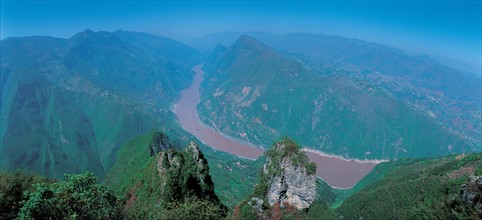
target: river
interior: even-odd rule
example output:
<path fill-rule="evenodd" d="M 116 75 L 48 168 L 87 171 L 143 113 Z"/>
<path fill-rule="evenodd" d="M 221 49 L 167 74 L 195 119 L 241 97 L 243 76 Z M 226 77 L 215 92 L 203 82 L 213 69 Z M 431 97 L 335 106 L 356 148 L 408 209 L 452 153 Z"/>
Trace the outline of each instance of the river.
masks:
<path fill-rule="evenodd" d="M 249 144 L 234 140 L 211 128 L 203 125 L 198 117 L 197 106 L 200 100 L 200 87 L 203 80 L 204 73 L 201 69 L 202 66 L 197 66 L 192 69 L 196 72 L 191 86 L 181 92 L 181 98 L 174 108 L 174 111 L 178 118 L 184 130 L 188 131 L 205 144 L 214 148 L 243 158 L 256 159 L 264 153 L 264 150 Z M 377 163 L 377 161 L 362 161 L 346 159 L 336 156 L 326 155 L 320 152 L 305 150 L 309 159 L 317 164 L 317 175 L 326 182 L 333 187 L 340 188 L 350 188 L 370 172 Z"/>

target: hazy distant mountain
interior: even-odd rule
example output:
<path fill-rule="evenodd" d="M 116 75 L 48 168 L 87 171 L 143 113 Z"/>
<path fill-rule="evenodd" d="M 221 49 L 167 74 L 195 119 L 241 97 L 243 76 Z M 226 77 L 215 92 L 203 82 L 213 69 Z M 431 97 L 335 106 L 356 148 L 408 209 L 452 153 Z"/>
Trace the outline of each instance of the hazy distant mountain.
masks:
<path fill-rule="evenodd" d="M 306 34 L 289 34 L 272 41 L 273 45 L 293 54 L 313 70 L 330 74 L 340 74 L 349 75 L 360 81 L 364 81 L 384 90 L 389 94 L 439 122 L 452 131 L 468 139 L 476 145 L 482 144 L 481 135 L 482 125 L 480 121 L 482 117 L 481 106 L 482 102 L 481 77 L 458 71 L 443 65 L 425 56 L 410 56 L 399 50 L 386 46 L 338 37 Z"/>
<path fill-rule="evenodd" d="M 266 160 L 281 159 L 264 168 L 267 174 L 284 174 L 277 166 L 282 160 L 284 168 L 302 163 L 313 173 L 314 169 L 303 157 L 293 157 L 291 162 L 285 156 L 296 151 L 296 144 L 273 150 L 255 161 L 244 159 L 201 145 L 191 144 L 183 152 L 168 148 L 184 147 L 194 136 L 183 130 L 171 110 L 181 91 L 190 85 L 194 73 L 192 67 L 204 62 L 205 79 L 201 87 L 202 96 L 198 108 L 200 118 L 206 124 L 233 138 L 267 147 L 282 136 L 289 136 L 304 146 L 349 158 L 390 159 L 435 156 L 468 152 L 479 153 L 431 159 L 401 159 L 378 164 L 372 172 L 350 189 L 334 189 L 322 181 L 316 181 L 316 196 L 310 189 L 306 196 L 315 199 L 310 208 L 299 212 L 287 206 L 282 210 L 278 199 L 263 213 L 263 217 L 297 216 L 301 218 L 377 218 L 384 217 L 410 219 L 421 216 L 428 219 L 447 218 L 476 218 L 482 216 L 480 195 L 482 170 L 480 166 L 482 122 L 480 76 L 469 75 L 442 65 L 425 56 L 410 56 L 395 48 L 341 37 L 304 34 L 275 35 L 253 32 L 255 38 L 231 33 L 212 38 L 199 39 L 198 48 L 211 48 L 208 57 L 188 46 L 168 38 L 128 31 L 98 32 L 87 30 L 67 39 L 36 37 L 9 38 L 1 41 L 0 86 L 0 171 L 21 169 L 61 179 L 64 174 L 88 170 L 105 179 L 104 184 L 127 198 L 112 199 L 124 210 L 123 215 L 138 218 L 180 217 L 219 218 L 227 214 L 224 204 L 233 209 L 232 218 L 255 218 L 253 212 L 267 207 L 267 203 L 252 195 L 280 186 L 256 174 Z M 18 197 L 24 190 L 31 191 L 34 177 L 0 173 L 5 180 L 0 189 L 5 196 L 0 202 L 8 215 L 22 206 L 21 200 L 35 197 Z M 303 178 L 285 179 L 291 175 L 284 175 L 281 181 L 303 186 L 310 182 L 310 188 L 314 190 L 313 180 L 303 182 Z M 275 196 L 285 196 L 286 190 L 276 190 Z M 48 186 L 34 190 L 50 193 Z M 41 199 L 52 201 L 48 195 L 42 192 Z M 323 202 L 339 207 L 333 210 Z M 88 195 L 90 200 L 96 200 L 95 195 Z M 13 203 L 17 208 L 10 211 Z"/>
<path fill-rule="evenodd" d="M 247 36 L 241 38 L 228 48 L 218 44 L 205 63 L 208 79 L 203 85 L 203 96 L 199 108 L 203 121 L 230 135 L 266 146 L 281 135 L 292 135 L 303 144 L 318 149 L 351 157 L 386 158 L 438 155 L 459 152 L 479 150 L 481 142 L 480 77 L 467 75 L 442 65 L 426 57 L 410 56 L 394 48 L 341 37 L 305 34 L 292 34 L 280 36 L 263 33 L 252 33 L 266 44 Z M 142 33 L 117 31 L 111 33 L 86 30 L 68 39 L 40 37 L 9 38 L 1 41 L 1 129 L 0 164 L 3 169 L 25 168 L 59 178 L 63 172 L 90 169 L 101 175 L 110 167 L 117 148 L 128 139 L 159 125 L 162 118 L 174 118 L 169 108 L 181 89 L 186 88 L 192 80 L 191 67 L 204 61 L 203 57 L 194 49 L 171 39 Z M 238 34 L 228 33 L 217 37 L 201 39 L 198 44 L 214 45 L 214 41 L 227 42 Z"/>
<path fill-rule="evenodd" d="M 475 150 L 474 145 L 448 130 L 427 115 L 416 110 L 395 97 L 391 96 L 382 88 L 346 74 L 336 74 L 335 69 L 329 74 L 323 74 L 311 69 L 294 59 L 285 56 L 254 38 L 243 36 L 227 49 L 219 45 L 204 66 L 208 76 L 203 85 L 203 91 L 200 104 L 198 108 L 202 119 L 206 124 L 234 137 L 267 147 L 276 139 L 283 135 L 291 136 L 304 145 L 320 150 L 349 157 L 366 158 L 390 158 L 431 156 Z"/>
<path fill-rule="evenodd" d="M 66 173 L 90 170 L 101 176 L 112 165 L 116 150 L 128 140 L 155 127 L 160 128 L 163 124 L 162 117 L 170 117 L 168 108 L 180 90 L 188 86 L 192 78 L 192 64 L 200 62 L 201 55 L 187 46 L 169 39 L 140 33 L 119 31 L 112 33 L 86 30 L 68 39 L 40 37 L 9 38 L 1 41 L 1 111 L 0 168 L 10 170 L 25 169 L 50 176 L 60 178 Z"/>
<path fill-rule="evenodd" d="M 270 40 L 276 38 L 277 36 L 269 33 L 259 32 L 222 32 L 218 33 L 209 34 L 199 37 L 185 40 L 186 44 L 190 45 L 203 53 L 209 55 L 218 44 L 225 45 L 225 46 L 233 44 L 240 36 L 245 35 L 254 37 L 266 43 L 265 40 Z"/>
<path fill-rule="evenodd" d="M 230 45 L 237 40 L 240 36 L 245 35 L 251 36 L 277 49 L 286 49 L 288 52 L 295 48 L 289 49 L 292 42 L 288 42 L 292 40 L 300 41 L 294 44 L 305 46 L 312 43 L 313 43 L 313 38 L 317 38 L 318 43 L 322 42 L 322 44 L 338 42 L 344 44 L 352 42 L 358 42 L 358 46 L 364 45 L 366 49 L 370 49 L 372 46 L 390 48 L 394 50 L 397 50 L 408 56 L 416 57 L 417 56 L 427 56 L 442 64 L 457 70 L 478 76 L 481 74 L 481 68 L 479 67 L 472 66 L 461 61 L 457 61 L 450 58 L 429 54 L 431 55 L 424 55 L 419 52 L 414 52 L 402 51 L 389 46 L 381 45 L 360 40 L 351 39 L 346 37 L 317 34 L 297 33 L 278 35 L 262 32 L 220 32 L 218 33 L 209 34 L 196 38 L 194 38 L 184 41 L 189 45 L 207 54 L 214 49 L 217 44 Z M 333 47 L 337 51 L 342 50 L 339 44 L 334 44 Z M 312 50 L 313 48 L 309 47 L 307 48 L 296 48 L 296 50 L 300 49 L 305 50 Z M 307 43 L 299 40 L 306 40 L 306 38 L 312 38 Z M 314 44 L 314 47 L 319 49 L 319 45 Z"/>
<path fill-rule="evenodd" d="M 480 107 L 482 103 L 481 78 L 479 76 L 456 70 L 437 62 L 426 56 L 411 56 L 396 48 L 342 37 L 299 33 L 282 35 L 275 35 L 263 33 L 252 33 L 254 37 L 276 49 L 281 53 L 296 59 L 314 72 L 331 75 L 349 75 L 357 80 L 362 81 L 383 90 L 390 95 L 437 121 L 457 135 L 462 136 L 477 146 L 482 144 L 481 127 L 482 112 Z M 235 41 L 235 36 L 241 33 L 228 33 L 212 34 L 198 40 L 206 44 L 203 45 L 214 47 L 209 38 L 220 39 L 223 43 Z M 203 44 L 198 42 L 198 46 Z"/>

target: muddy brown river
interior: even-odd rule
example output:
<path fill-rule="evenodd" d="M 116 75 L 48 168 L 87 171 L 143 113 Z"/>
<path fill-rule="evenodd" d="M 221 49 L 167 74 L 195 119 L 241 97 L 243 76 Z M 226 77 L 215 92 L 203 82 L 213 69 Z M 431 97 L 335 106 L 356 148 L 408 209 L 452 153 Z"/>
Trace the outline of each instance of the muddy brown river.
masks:
<path fill-rule="evenodd" d="M 258 147 L 232 139 L 213 129 L 207 126 L 202 124 L 199 118 L 197 110 L 197 105 L 200 100 L 200 86 L 203 79 L 204 72 L 201 70 L 201 66 L 197 66 L 192 69 L 196 72 L 191 86 L 181 92 L 181 98 L 174 108 L 174 110 L 183 128 L 195 136 L 205 144 L 215 149 L 239 156 L 243 158 L 256 159 L 265 152 L 264 150 Z M 345 159 L 340 157 L 327 155 L 311 151 L 306 151 L 307 155 L 311 161 L 317 163 L 317 175 L 322 179 L 333 187 L 340 188 L 350 188 L 355 185 L 358 181 L 370 172 L 377 163 L 376 161 L 362 161 Z"/>

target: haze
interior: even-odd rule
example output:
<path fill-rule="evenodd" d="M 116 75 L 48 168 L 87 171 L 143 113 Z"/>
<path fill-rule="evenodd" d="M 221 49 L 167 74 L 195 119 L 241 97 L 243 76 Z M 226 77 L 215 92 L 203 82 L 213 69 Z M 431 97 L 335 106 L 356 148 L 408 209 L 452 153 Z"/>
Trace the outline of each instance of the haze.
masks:
<path fill-rule="evenodd" d="M 481 38 L 481 1 L 437 1 L 423 2 L 416 1 L 358 2 L 349 1 L 341 2 L 310 1 L 304 2 L 293 1 L 271 2 L 193 2 L 189 1 L 177 2 L 142 2 L 126 1 L 116 2 L 112 1 L 106 2 L 91 1 L 85 2 L 60 2 L 1 1 L 1 38 L 37 35 L 44 35 L 67 38 L 85 29 L 113 31 L 120 29 L 150 33 L 170 37 L 184 42 L 203 35 L 219 32 L 267 32 L 277 34 L 300 32 L 320 34 L 337 35 L 390 45 L 402 49 L 411 54 L 426 54 L 440 60 L 455 63 L 465 70 L 480 74 L 481 66 Z"/>

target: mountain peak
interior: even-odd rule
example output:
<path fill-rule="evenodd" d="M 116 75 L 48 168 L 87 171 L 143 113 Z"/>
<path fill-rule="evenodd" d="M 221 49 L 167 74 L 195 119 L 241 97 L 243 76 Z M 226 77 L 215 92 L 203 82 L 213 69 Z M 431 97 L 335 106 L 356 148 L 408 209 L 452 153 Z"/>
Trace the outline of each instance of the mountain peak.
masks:
<path fill-rule="evenodd" d="M 69 39 L 78 39 L 87 38 L 95 36 L 96 32 L 93 31 L 89 29 L 87 29 L 74 35 Z"/>
<path fill-rule="evenodd" d="M 248 42 L 252 42 L 257 41 L 255 38 L 244 34 L 240 36 L 239 40 Z"/>
<path fill-rule="evenodd" d="M 91 34 L 95 33 L 95 32 L 89 29 L 86 29 L 82 32 L 80 33 L 93 33 Z"/>
<path fill-rule="evenodd" d="M 250 36 L 246 35 L 242 35 L 233 45 L 232 47 L 234 48 L 245 49 L 262 49 L 267 50 L 274 51 L 273 49 L 256 39 Z"/>
<path fill-rule="evenodd" d="M 89 29 L 87 29 L 82 32 L 80 32 L 71 37 L 70 40 L 73 44 L 76 44 L 92 40 L 99 43 L 103 41 L 108 40 L 115 38 L 111 33 L 104 31 L 100 31 L 96 32 Z"/>

